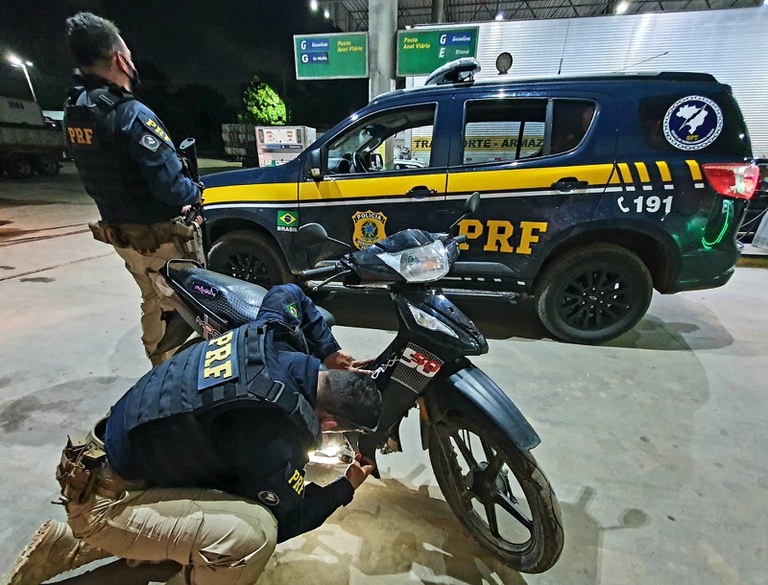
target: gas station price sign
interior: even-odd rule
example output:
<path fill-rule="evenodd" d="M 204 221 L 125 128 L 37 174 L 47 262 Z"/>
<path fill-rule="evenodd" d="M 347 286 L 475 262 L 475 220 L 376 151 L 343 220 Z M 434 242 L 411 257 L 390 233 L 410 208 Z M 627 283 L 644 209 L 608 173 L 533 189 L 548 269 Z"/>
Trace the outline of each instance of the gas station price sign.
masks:
<path fill-rule="evenodd" d="M 397 59 L 397 76 L 429 74 L 440 66 L 456 59 L 467 57 L 476 57 L 479 31 L 478 27 L 457 29 L 411 29 L 398 32 Z"/>
<path fill-rule="evenodd" d="M 340 34 L 294 35 L 294 45 L 296 77 L 298 80 L 325 79 L 368 78 L 367 33 L 342 33 Z"/>

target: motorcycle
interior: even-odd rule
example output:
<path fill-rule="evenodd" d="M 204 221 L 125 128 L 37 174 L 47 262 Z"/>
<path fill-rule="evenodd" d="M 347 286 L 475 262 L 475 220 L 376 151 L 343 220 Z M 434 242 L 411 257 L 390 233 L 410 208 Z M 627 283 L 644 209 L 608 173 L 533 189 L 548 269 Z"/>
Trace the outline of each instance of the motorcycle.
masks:
<path fill-rule="evenodd" d="M 541 439 L 512 401 L 491 378 L 467 358 L 488 352 L 487 339 L 451 300 L 429 286 L 446 275 L 459 255 L 459 245 L 467 238 L 407 228 L 368 247 L 302 272 L 299 276 L 307 281 L 325 279 L 312 287 L 319 291 L 336 280 L 348 288 L 388 290 L 397 316 L 397 336 L 368 367 L 382 395 L 382 410 L 376 432 L 346 435 L 350 448 L 375 462 L 377 452 L 384 454 L 402 450 L 398 427 L 411 408 L 418 408 L 422 449 L 427 450 L 437 482 L 450 508 L 474 538 L 509 567 L 525 573 L 544 572 L 553 566 L 562 552 L 564 537 L 559 502 L 531 452 Z M 255 319 L 264 288 L 194 266 L 174 267 L 178 261 L 170 261 L 161 272 L 164 286 L 183 319 L 205 339 Z M 319 224 L 306 224 L 297 231 L 297 244 L 307 249 L 333 240 Z M 465 206 L 464 218 L 478 206 L 479 194 L 472 195 Z M 320 309 L 331 326 L 334 317 Z"/>

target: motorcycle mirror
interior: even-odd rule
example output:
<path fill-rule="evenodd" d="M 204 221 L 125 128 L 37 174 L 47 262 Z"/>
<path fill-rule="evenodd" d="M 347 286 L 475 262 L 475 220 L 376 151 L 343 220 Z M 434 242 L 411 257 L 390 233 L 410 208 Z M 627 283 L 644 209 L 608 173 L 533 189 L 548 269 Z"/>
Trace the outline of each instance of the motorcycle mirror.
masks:
<path fill-rule="evenodd" d="M 296 243 L 301 247 L 306 247 L 329 240 L 329 237 L 324 227 L 317 223 L 308 223 L 303 225 L 297 230 Z"/>
<path fill-rule="evenodd" d="M 464 208 L 464 213 L 450 226 L 449 231 L 453 229 L 459 222 L 468 216 L 473 214 L 478 209 L 480 201 L 480 194 L 477 190 L 465 201 Z"/>
<path fill-rule="evenodd" d="M 179 150 L 184 151 L 189 149 L 195 145 L 195 139 L 190 137 L 185 139 L 181 142 L 179 146 Z"/>
<path fill-rule="evenodd" d="M 468 215 L 474 214 L 478 208 L 480 203 L 480 195 L 479 191 L 475 191 L 475 192 L 471 194 L 469 198 L 466 200 L 464 205 L 465 217 Z"/>

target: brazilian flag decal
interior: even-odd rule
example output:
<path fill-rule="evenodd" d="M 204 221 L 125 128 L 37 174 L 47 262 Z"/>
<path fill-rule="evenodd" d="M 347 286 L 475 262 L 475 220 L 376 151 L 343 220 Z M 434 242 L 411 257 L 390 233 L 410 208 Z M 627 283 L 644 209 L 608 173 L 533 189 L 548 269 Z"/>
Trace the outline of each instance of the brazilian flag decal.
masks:
<path fill-rule="evenodd" d="M 293 232 L 297 231 L 298 225 L 298 211 L 285 211 L 281 210 L 277 212 L 277 231 L 284 231 Z"/>

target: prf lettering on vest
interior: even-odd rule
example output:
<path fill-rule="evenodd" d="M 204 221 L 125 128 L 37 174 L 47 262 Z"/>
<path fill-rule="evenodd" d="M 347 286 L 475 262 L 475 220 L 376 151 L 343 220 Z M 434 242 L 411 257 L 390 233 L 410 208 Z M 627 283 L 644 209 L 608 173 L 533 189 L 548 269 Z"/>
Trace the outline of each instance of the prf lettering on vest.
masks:
<path fill-rule="evenodd" d="M 297 494 L 301 495 L 304 489 L 304 478 L 297 469 L 295 470 L 292 476 L 288 481 L 289 485 L 292 487 Z"/>
<path fill-rule="evenodd" d="M 90 145 L 92 144 L 93 129 L 91 128 L 67 127 L 69 140 L 71 144 Z"/>
<path fill-rule="evenodd" d="M 536 221 L 521 221 L 519 225 L 519 238 L 516 249 L 510 243 L 516 229 L 512 222 L 505 220 L 486 220 L 485 223 L 476 219 L 465 219 L 460 222 L 459 227 L 460 234 L 465 234 L 469 240 L 480 239 L 485 233 L 485 242 L 483 246 L 483 251 L 490 252 L 514 253 L 528 255 L 532 253 L 531 245 L 539 241 L 541 234 L 547 231 L 548 223 Z M 463 243 L 458 246 L 462 250 L 466 250 L 470 247 L 468 243 Z"/>
<path fill-rule="evenodd" d="M 203 376 L 206 379 L 211 377 L 225 379 L 231 377 L 233 372 L 233 363 L 232 340 L 235 333 L 231 331 L 221 336 L 213 339 L 208 342 L 210 349 L 205 352 Z"/>

